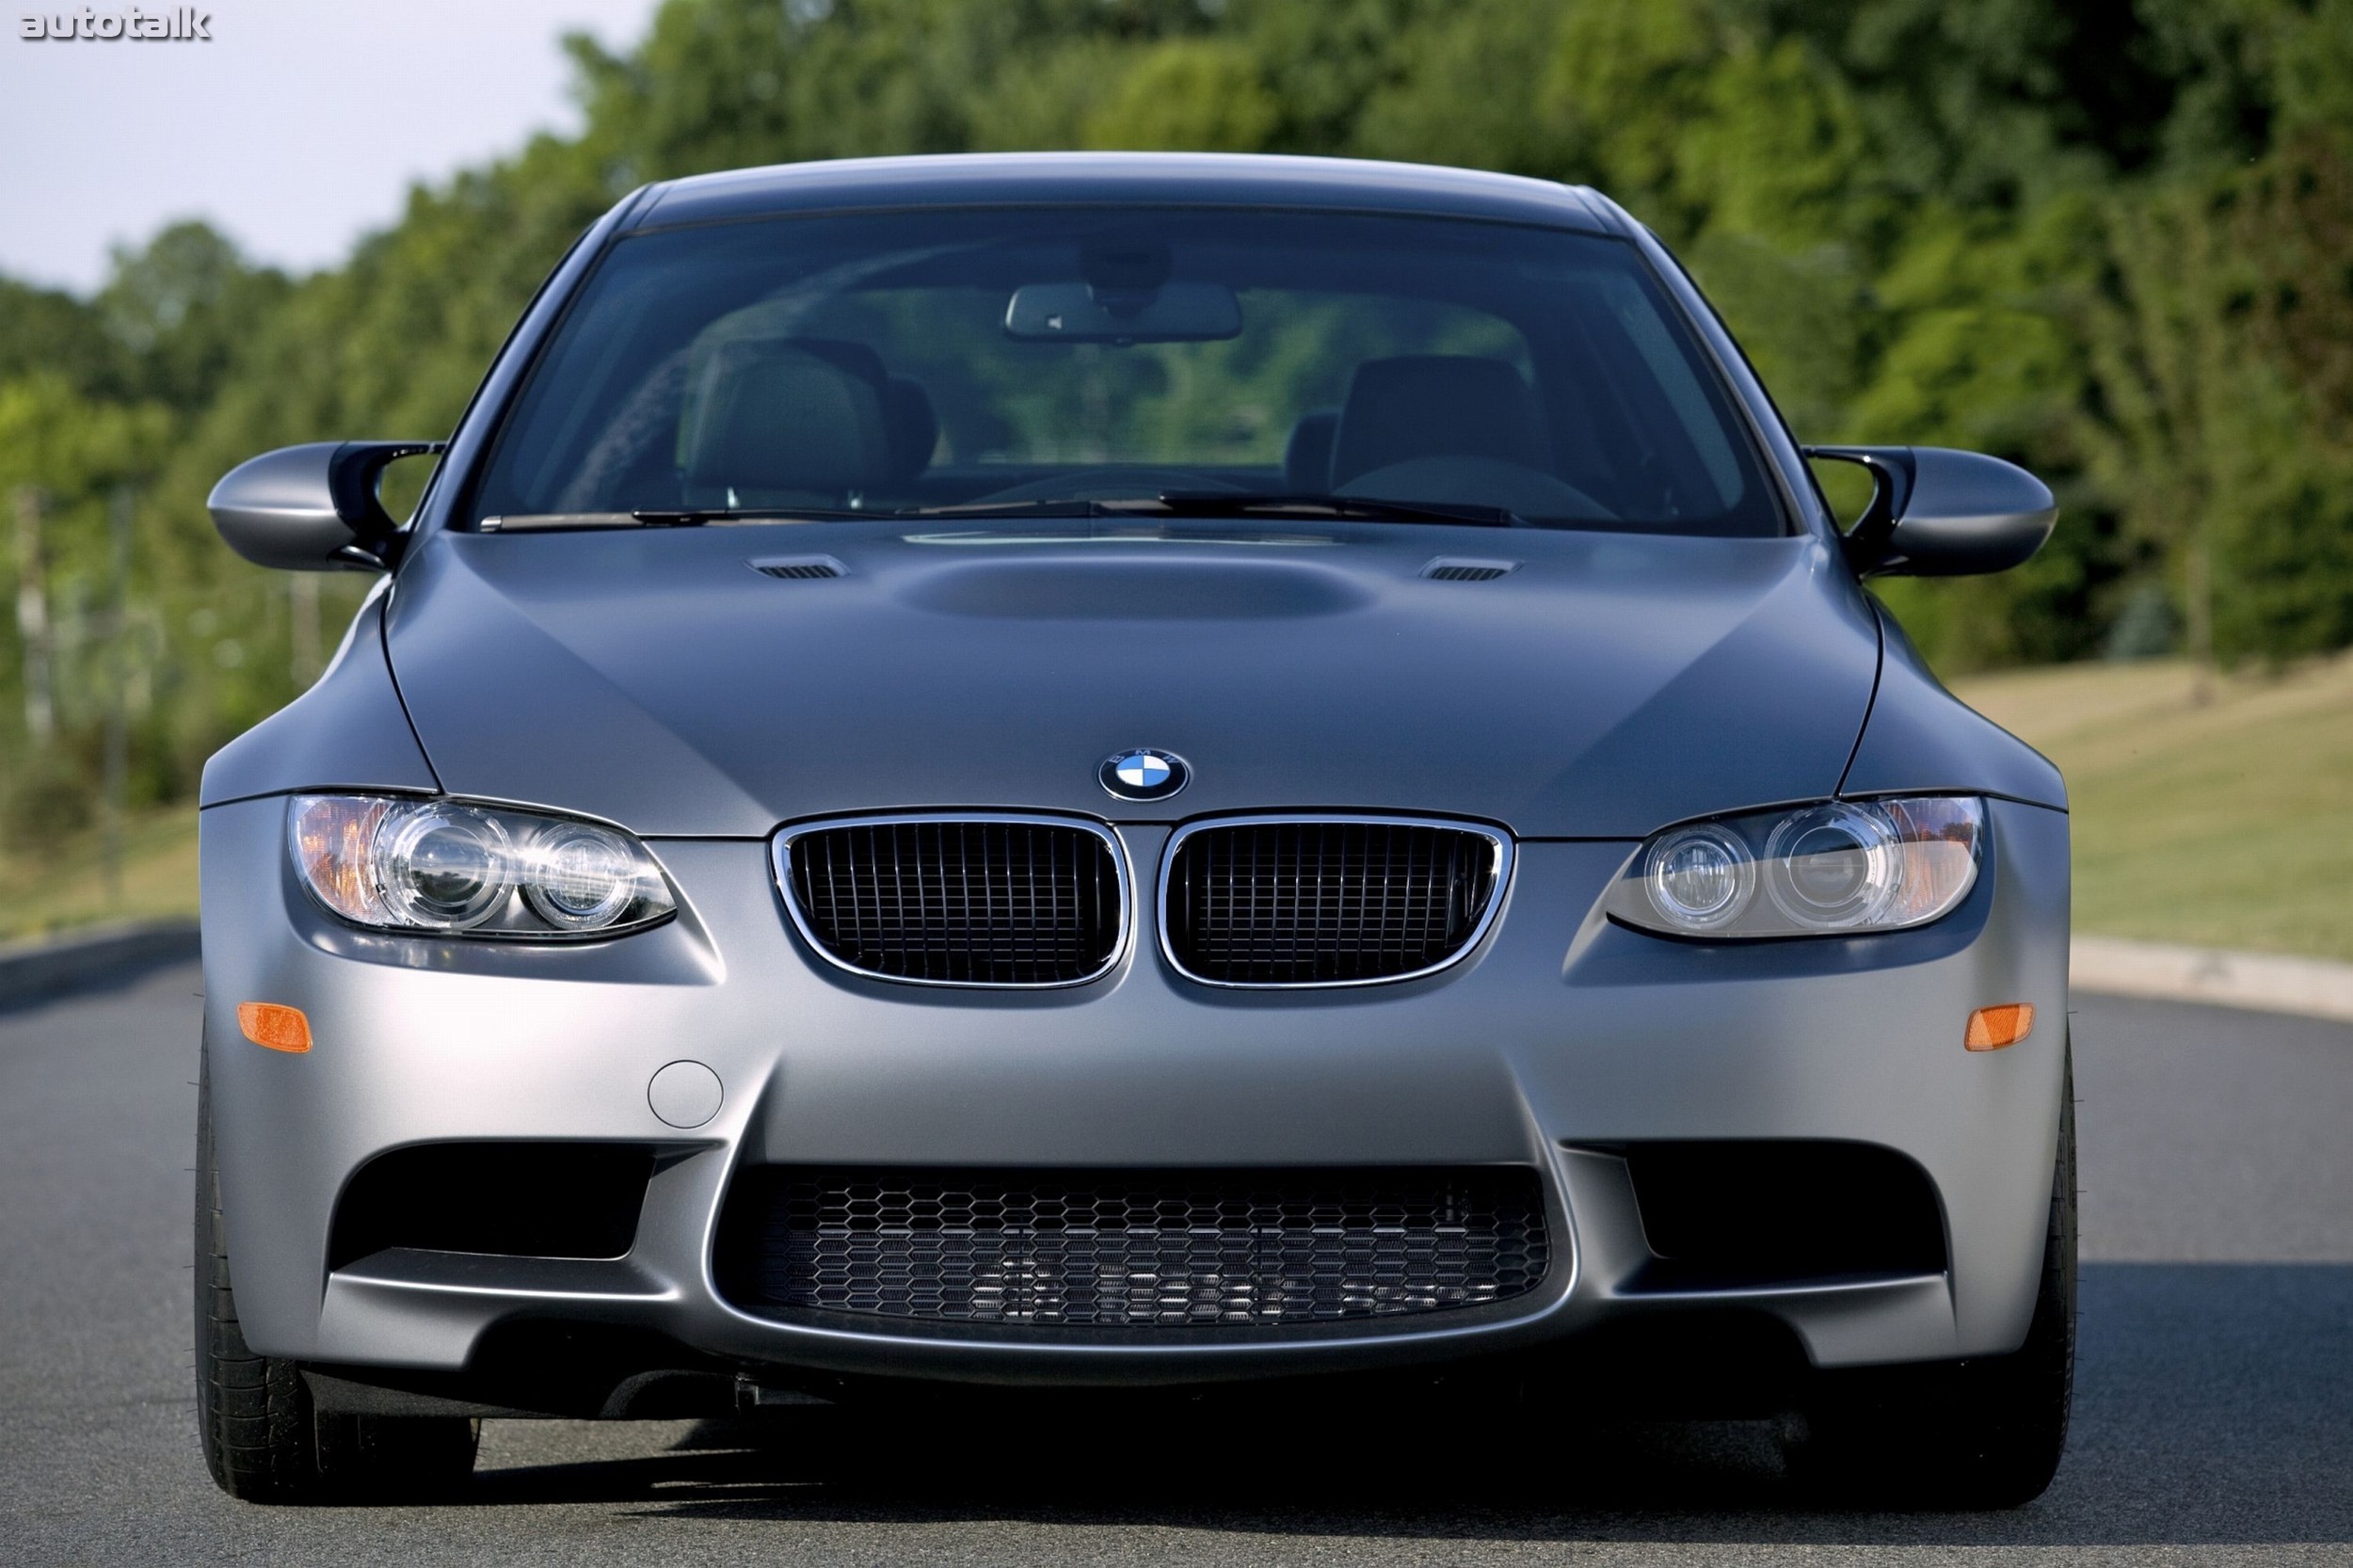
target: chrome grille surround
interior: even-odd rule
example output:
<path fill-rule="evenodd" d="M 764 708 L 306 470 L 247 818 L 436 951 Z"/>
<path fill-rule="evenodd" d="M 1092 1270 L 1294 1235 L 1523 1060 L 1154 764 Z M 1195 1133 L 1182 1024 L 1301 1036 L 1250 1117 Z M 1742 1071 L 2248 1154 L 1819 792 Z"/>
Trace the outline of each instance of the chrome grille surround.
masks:
<path fill-rule="evenodd" d="M 1130 880 L 1124 850 L 1117 836 L 1100 823 L 1079 817 L 1010 812 L 970 811 L 901 813 L 823 819 L 793 824 L 779 831 L 772 842 L 772 864 L 778 891 L 793 925 L 808 947 L 830 966 L 849 973 L 894 984 L 973 989 L 1022 990 L 1061 988 L 1091 984 L 1118 968 L 1128 949 Z M 803 904 L 795 868 L 795 853 L 808 854 L 808 840 L 846 830 L 888 830 L 958 826 L 1045 828 L 1080 833 L 1102 846 L 1111 867 L 1114 904 L 1102 922 L 1112 936 L 1100 964 L 1082 973 L 1041 980 L 1007 980 L 948 978 L 895 973 L 845 958 Z"/>
<path fill-rule="evenodd" d="M 1157 923 L 1162 956 L 1178 974 L 1196 984 L 1231 989 L 1331 989 L 1401 983 L 1435 974 L 1459 963 L 1481 945 L 1497 918 L 1508 890 L 1514 858 L 1513 839 L 1504 830 L 1486 824 L 1456 819 L 1363 813 L 1275 813 L 1208 819 L 1186 824 L 1171 836 L 1161 857 L 1157 903 Z M 1184 847 L 1194 836 L 1241 828 L 1328 825 L 1424 829 L 1458 833 L 1484 841 L 1490 856 L 1488 889 L 1483 904 L 1460 938 L 1436 961 L 1395 973 L 1330 979 L 1254 981 L 1218 978 L 1201 974 L 1186 964 L 1172 921 L 1172 907 L 1178 894 L 1177 874 Z"/>

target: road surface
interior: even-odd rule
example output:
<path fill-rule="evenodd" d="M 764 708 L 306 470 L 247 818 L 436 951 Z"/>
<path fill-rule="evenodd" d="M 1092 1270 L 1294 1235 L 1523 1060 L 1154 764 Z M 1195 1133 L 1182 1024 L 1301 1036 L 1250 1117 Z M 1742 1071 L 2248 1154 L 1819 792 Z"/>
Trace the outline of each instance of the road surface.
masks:
<path fill-rule="evenodd" d="M 1765 1427 L 1594 1426 L 1563 1410 L 1557 1447 L 1518 1463 L 1442 1424 L 1175 1426 L 1149 1412 L 1060 1438 L 950 1421 L 887 1446 L 803 1437 L 749 1446 L 742 1430 L 719 1424 L 488 1423 L 471 1496 L 442 1509 L 271 1510 L 229 1502 L 205 1477 L 193 1428 L 186 1273 L 199 974 L 181 966 L 116 988 L 0 1015 L 0 1563 L 2353 1563 L 2353 1027 L 2179 1005 L 2080 998 L 2075 1020 L 2084 1195 L 2083 1338 L 2075 1433 L 2057 1483 L 2036 1506 L 1990 1515 L 1812 1512 L 1784 1487 Z"/>

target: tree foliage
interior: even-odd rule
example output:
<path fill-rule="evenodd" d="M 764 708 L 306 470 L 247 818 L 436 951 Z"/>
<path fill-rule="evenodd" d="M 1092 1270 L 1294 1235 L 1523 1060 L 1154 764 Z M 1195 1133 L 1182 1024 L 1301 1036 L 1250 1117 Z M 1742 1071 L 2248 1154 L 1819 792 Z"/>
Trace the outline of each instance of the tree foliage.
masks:
<path fill-rule="evenodd" d="M 111 280 L 90 300 L 0 281 L 0 504 L 37 509 L 62 758 L 95 754 L 88 674 L 105 584 L 109 498 L 136 486 L 136 788 L 160 798 L 188 791 L 203 754 L 307 680 L 317 616 L 332 626 L 359 584 L 335 579 L 326 600 L 235 562 L 212 539 L 200 503 L 214 477 L 247 455 L 295 440 L 445 433 L 531 291 L 583 226 L 635 184 L 727 167 L 883 153 L 1075 147 L 1271 151 L 1453 163 L 1599 184 L 1676 246 L 1753 356 L 1802 440 L 1954 443 L 2019 458 L 2052 479 L 2067 508 L 2053 546 L 2003 579 L 1888 585 L 1887 599 L 1945 667 L 2083 657 L 2181 628 L 2219 659 L 2280 659 L 2353 640 L 2353 0 L 666 0 L 643 40 L 621 53 L 568 39 L 587 125 L 427 188 L 339 267 L 297 280 L 249 264 L 203 225 L 177 224 L 117 257 Z M 0 624 L 0 804 L 56 774 L 23 727 L 25 637 Z M 25 563 L 0 556 L 10 601 Z"/>

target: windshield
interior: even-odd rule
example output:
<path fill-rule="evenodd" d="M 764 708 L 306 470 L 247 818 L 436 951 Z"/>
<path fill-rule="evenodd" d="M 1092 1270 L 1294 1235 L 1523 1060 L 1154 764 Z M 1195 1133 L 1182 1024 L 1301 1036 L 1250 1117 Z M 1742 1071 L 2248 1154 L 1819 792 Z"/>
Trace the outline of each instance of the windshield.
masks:
<path fill-rule="evenodd" d="M 780 218 L 638 234 L 604 257 L 513 407 L 470 514 L 483 527 L 725 520 L 728 514 L 1035 512 L 1128 501 L 1242 518 L 1337 501 L 1335 515 L 1428 517 L 1725 536 L 1778 535 L 1783 520 L 1719 379 L 1629 245 L 1607 238 L 1533 228 L 1404 216 L 1087 206 Z"/>

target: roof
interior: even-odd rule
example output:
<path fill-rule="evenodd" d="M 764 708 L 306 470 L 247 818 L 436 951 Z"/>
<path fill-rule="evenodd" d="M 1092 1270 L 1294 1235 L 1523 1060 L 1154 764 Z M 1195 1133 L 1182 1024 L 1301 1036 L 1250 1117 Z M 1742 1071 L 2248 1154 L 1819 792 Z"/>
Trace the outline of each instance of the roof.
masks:
<path fill-rule="evenodd" d="M 792 213 L 943 206 L 1132 203 L 1271 207 L 1410 213 L 1538 224 L 1623 234 L 1625 222 L 1610 204 L 1589 190 L 1524 177 L 1425 165 L 1268 154 L 1110 152 L 1052 152 L 908 156 L 808 162 L 688 177 L 654 186 L 627 225 L 633 231 Z"/>

